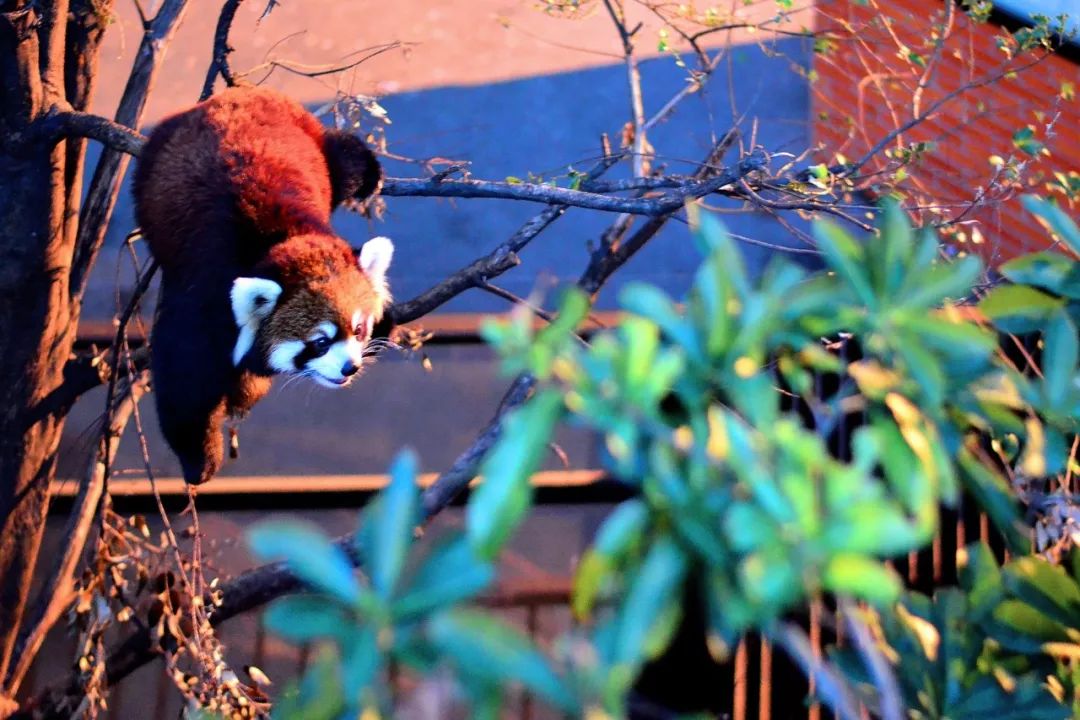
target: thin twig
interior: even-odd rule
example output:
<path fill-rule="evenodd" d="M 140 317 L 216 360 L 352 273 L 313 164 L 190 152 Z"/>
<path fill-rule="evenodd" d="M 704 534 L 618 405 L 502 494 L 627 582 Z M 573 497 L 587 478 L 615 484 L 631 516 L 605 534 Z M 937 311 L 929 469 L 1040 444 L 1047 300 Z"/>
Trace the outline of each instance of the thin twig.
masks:
<path fill-rule="evenodd" d="M 63 551 L 57 559 L 46 583 L 38 595 L 37 610 L 16 645 L 13 666 L 6 687 L 12 693 L 17 691 L 47 634 L 60 618 L 72 599 L 74 573 L 90 533 L 104 486 L 105 475 L 116 454 L 121 436 L 132 415 L 135 405 L 148 389 L 144 372 L 126 384 L 105 431 L 98 451 L 88 468 L 80 488 L 63 535 L 65 539 Z"/>
<path fill-rule="evenodd" d="M 625 13 L 621 0 L 603 0 L 606 9 L 618 32 L 622 45 L 630 98 L 631 123 L 633 131 L 632 150 L 633 176 L 638 177 L 645 177 L 648 164 L 646 154 L 648 146 L 646 132 L 640 73 L 634 53 L 633 38 L 634 31 L 629 30 L 626 24 Z"/>
<path fill-rule="evenodd" d="M 788 621 L 778 625 L 769 635 L 773 642 L 781 646 L 793 661 L 800 666 L 807 677 L 813 679 L 817 695 L 826 703 L 841 720 L 860 720 L 857 706 L 843 678 L 830 666 L 816 655 L 804 631 L 798 626 Z"/>

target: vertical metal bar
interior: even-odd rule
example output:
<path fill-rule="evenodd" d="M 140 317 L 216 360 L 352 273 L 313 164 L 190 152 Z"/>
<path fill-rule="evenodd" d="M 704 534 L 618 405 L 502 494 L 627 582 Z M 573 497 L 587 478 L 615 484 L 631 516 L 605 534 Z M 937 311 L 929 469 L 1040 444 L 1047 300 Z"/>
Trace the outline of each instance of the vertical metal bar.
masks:
<path fill-rule="evenodd" d="M 759 720 L 771 720 L 771 698 L 772 676 L 772 647 L 763 637 L 760 642 L 760 677 L 759 700 Z"/>
<path fill-rule="evenodd" d="M 810 603 L 809 610 L 809 637 L 814 657 L 820 659 L 823 653 L 822 643 L 821 618 L 823 608 L 820 600 L 815 600 Z M 809 705 L 807 716 L 808 720 L 821 720 L 821 705 L 815 701 Z M 812 675 L 809 679 L 808 693 L 811 697 L 815 694 L 816 684 Z"/>
<path fill-rule="evenodd" d="M 942 536 L 944 532 L 944 528 L 940 528 L 934 537 L 931 550 L 932 556 L 932 574 L 935 584 L 940 583 L 942 576 Z"/>
<path fill-rule="evenodd" d="M 967 533 L 963 498 L 958 504 L 958 511 L 956 527 L 956 542 L 958 551 L 964 548 L 967 543 Z"/>
<path fill-rule="evenodd" d="M 734 678 L 733 707 L 732 720 L 747 720 L 747 690 L 748 662 L 746 641 L 745 637 L 740 639 L 736 649 L 734 664 Z"/>

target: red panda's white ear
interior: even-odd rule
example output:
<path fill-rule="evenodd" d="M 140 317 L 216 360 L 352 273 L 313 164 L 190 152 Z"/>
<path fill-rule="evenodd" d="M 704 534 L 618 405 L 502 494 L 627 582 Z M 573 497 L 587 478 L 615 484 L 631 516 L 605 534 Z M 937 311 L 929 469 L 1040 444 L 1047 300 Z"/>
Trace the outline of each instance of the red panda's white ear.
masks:
<path fill-rule="evenodd" d="M 232 309 L 238 326 L 243 327 L 260 321 L 271 313 L 282 291 L 281 286 L 270 279 L 241 277 L 234 280 L 230 295 Z"/>
<path fill-rule="evenodd" d="M 385 276 L 393 255 L 393 242 L 388 238 L 380 236 L 371 239 L 362 246 L 359 256 L 359 263 L 360 267 L 372 283 L 378 286 L 385 286 Z"/>
<path fill-rule="evenodd" d="M 240 332 L 233 353 L 234 366 L 239 364 L 253 344 L 259 323 L 272 312 L 282 291 L 282 287 L 271 279 L 241 277 L 234 280 L 230 293 L 231 307 Z"/>

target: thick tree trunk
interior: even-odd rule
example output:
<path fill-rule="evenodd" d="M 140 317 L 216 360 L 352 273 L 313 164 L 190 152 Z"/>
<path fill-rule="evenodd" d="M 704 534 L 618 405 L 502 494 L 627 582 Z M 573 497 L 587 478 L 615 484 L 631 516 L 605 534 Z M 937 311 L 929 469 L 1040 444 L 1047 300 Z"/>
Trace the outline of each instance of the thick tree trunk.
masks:
<path fill-rule="evenodd" d="M 0 698 L 5 694 L 5 679 L 9 670 L 44 529 L 56 452 L 69 404 L 54 400 L 64 379 L 63 368 L 73 349 L 78 312 L 69 284 L 76 232 L 85 142 L 54 144 L 28 131 L 30 124 L 57 105 L 63 106 L 70 97 L 77 110 L 87 105 L 92 87 L 90 80 L 100 37 L 99 16 L 78 0 L 70 10 L 67 0 L 46 3 L 0 0 L 0 309 L 0 463 Z M 66 53 L 69 27 L 74 53 Z"/>

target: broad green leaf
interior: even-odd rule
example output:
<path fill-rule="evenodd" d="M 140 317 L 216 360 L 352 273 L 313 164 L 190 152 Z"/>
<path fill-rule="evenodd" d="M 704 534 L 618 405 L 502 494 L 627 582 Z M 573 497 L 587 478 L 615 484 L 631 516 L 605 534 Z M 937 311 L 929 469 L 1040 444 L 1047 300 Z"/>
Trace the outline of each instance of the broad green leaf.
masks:
<path fill-rule="evenodd" d="M 626 285 L 619 294 L 619 302 L 625 309 L 657 324 L 663 333 L 695 356 L 702 356 L 694 329 L 668 296 L 659 289 L 654 286 L 638 282 L 631 282 Z"/>
<path fill-rule="evenodd" d="M 786 294 L 781 310 L 781 317 L 791 322 L 804 323 L 808 316 L 826 316 L 834 323 L 839 324 L 835 318 L 837 307 L 842 305 L 848 298 L 844 289 L 834 278 L 827 275 L 817 275 L 809 278 Z"/>
<path fill-rule="evenodd" d="M 351 563 L 343 550 L 328 539 L 316 526 L 298 521 L 271 521 L 261 523 L 248 530 L 247 535 L 249 546 L 260 559 L 269 560 L 284 559 L 293 573 L 307 584 L 350 604 L 356 603 L 360 595 L 360 587 L 356 579 Z"/>
<path fill-rule="evenodd" d="M 495 576 L 495 570 L 491 564 L 478 559 L 465 536 L 457 535 L 443 542 L 430 553 L 411 580 L 407 588 L 393 606 L 395 617 L 408 618 L 425 615 L 433 611 L 472 598 L 491 584 Z"/>
<path fill-rule="evenodd" d="M 573 593 L 571 600 L 571 608 L 575 618 L 581 621 L 588 619 L 605 582 L 614 570 L 611 558 L 600 553 L 594 548 L 588 548 L 581 556 L 574 576 Z"/>
<path fill-rule="evenodd" d="M 1003 570 L 1004 585 L 1014 596 L 1039 610 L 1058 622 L 1076 628 L 1080 633 L 1080 587 L 1061 567 L 1036 557 L 1027 556 L 1018 558 L 1007 564 Z"/>
<path fill-rule="evenodd" d="M 623 364 L 623 390 L 630 397 L 640 397 L 644 386 L 647 382 L 654 363 L 659 345 L 658 329 L 656 325 L 644 319 L 631 316 L 624 319 L 620 324 L 619 331 L 624 343 Z"/>
<path fill-rule="evenodd" d="M 364 535 L 371 543 L 364 548 L 365 566 L 375 591 L 384 601 L 389 600 L 395 589 L 413 539 L 413 534 L 417 520 L 419 493 L 416 483 L 417 461 L 415 454 L 410 450 L 404 450 L 398 454 L 390 468 L 390 484 L 382 491 L 365 516 L 364 523 L 371 523 L 371 532 Z"/>
<path fill-rule="evenodd" d="M 962 449 L 957 456 L 962 473 L 965 488 L 975 500 L 978 505 L 990 518 L 998 530 L 1003 536 L 1010 551 L 1022 555 L 1030 551 L 1030 539 L 1025 535 L 1024 525 L 1021 520 L 1017 500 L 1004 478 L 984 465 L 966 449 Z"/>
<path fill-rule="evenodd" d="M 701 246 L 705 247 L 709 256 L 715 257 L 726 270 L 728 280 L 735 289 L 738 297 L 744 297 L 749 293 L 750 285 L 741 253 L 718 218 L 710 213 L 702 213 L 695 205 L 687 205 L 688 211 L 694 236 Z"/>
<path fill-rule="evenodd" d="M 687 557 L 681 548 L 668 536 L 659 536 L 648 551 L 631 583 L 621 607 L 614 659 L 616 664 L 624 664 L 635 668 L 643 658 L 646 641 L 662 618 L 663 611 L 672 600 L 679 601 L 683 580 L 687 571 Z"/>
<path fill-rule="evenodd" d="M 938 316 L 931 315 L 921 317 L 917 321 L 906 326 L 909 331 L 913 333 L 929 348 L 946 356 L 953 357 L 963 355 L 984 358 L 997 347 L 997 339 L 991 331 L 970 322 L 952 320 Z"/>
<path fill-rule="evenodd" d="M 741 308 L 740 301 L 736 296 L 720 255 L 714 254 L 705 260 L 696 273 L 691 298 L 691 307 L 695 309 L 695 319 L 698 326 L 705 328 L 705 348 L 709 357 L 719 357 L 727 350 L 733 338 L 736 317 Z"/>
<path fill-rule="evenodd" d="M 338 659 L 332 648 L 324 646 L 316 655 L 312 664 L 297 687 L 285 692 L 274 706 L 274 718 L 282 720 L 339 720 L 346 709 L 338 666 Z"/>
<path fill-rule="evenodd" d="M 1049 295 L 1029 286 L 1017 285 L 1003 285 L 994 288 L 979 302 L 979 308 L 985 316 L 1006 332 L 1028 332 L 1039 329 L 1041 324 L 1047 320 L 1053 312 L 1064 306 L 1064 300 Z"/>
<path fill-rule="evenodd" d="M 949 262 L 940 262 L 926 271 L 918 284 L 910 288 L 909 292 L 899 298 L 902 308 L 919 309 L 939 306 L 945 299 L 960 299 L 970 294 L 973 285 L 983 269 L 982 261 L 974 255 L 968 255 L 962 258 Z"/>
<path fill-rule="evenodd" d="M 989 675 L 979 676 L 960 701 L 946 708 L 947 718 L 958 720 L 985 720 L 989 717 L 995 720 L 1064 720 L 1072 716 L 1068 708 L 1053 697 L 1040 677 L 1034 672 L 1014 680 L 1007 691 L 998 679 Z"/>
<path fill-rule="evenodd" d="M 941 364 L 936 357 L 926 349 L 921 342 L 905 333 L 899 337 L 896 348 L 912 378 L 916 381 L 923 395 L 931 406 L 925 410 L 936 413 L 936 408 L 941 405 L 944 400 L 946 391 L 946 381 L 945 372 Z"/>
<path fill-rule="evenodd" d="M 1075 254 L 1080 255 L 1080 230 L 1068 215 L 1055 202 L 1032 195 L 1025 195 L 1021 200 L 1027 210 L 1038 217 L 1046 223 L 1054 234 Z"/>
<path fill-rule="evenodd" d="M 427 627 L 427 638 L 439 652 L 452 660 L 465 674 L 479 678 L 500 687 L 516 681 L 561 710 L 572 713 L 578 711 L 577 700 L 563 679 L 553 671 L 547 660 L 525 635 L 504 623 L 476 610 L 458 609 L 443 612 L 432 618 Z"/>
<path fill-rule="evenodd" d="M 835 593 L 848 595 L 865 600 L 871 604 L 883 607 L 896 601 L 902 588 L 901 581 L 894 571 L 881 563 L 864 555 L 849 553 L 839 553 L 830 558 L 823 569 L 822 580 L 825 587 Z"/>
<path fill-rule="evenodd" d="M 264 615 L 264 622 L 269 629 L 286 640 L 296 643 L 303 643 L 322 638 L 336 638 L 342 636 L 356 621 L 342 606 L 323 597 L 312 595 L 298 595 L 279 599 L 268 608 Z"/>
<path fill-rule="evenodd" d="M 990 633 L 992 637 L 1006 647 L 1017 652 L 1034 654 L 1040 652 L 1044 643 L 1058 641 L 1068 641 L 1068 636 L 1065 627 L 1030 605 L 1020 600 L 1009 599 L 1001 602 L 995 609 L 993 613 Z"/>
<path fill-rule="evenodd" d="M 779 530 L 771 518 L 767 517 L 755 505 L 744 502 L 737 502 L 732 505 L 724 517 L 723 526 L 727 541 L 735 552 L 752 552 L 761 548 L 767 548 L 779 541 Z"/>
<path fill-rule="evenodd" d="M 1077 271 L 1078 262 L 1060 253 L 1052 251 L 1045 251 L 1021 256 L 1002 265 L 999 269 L 1002 275 L 1014 283 L 1039 286 L 1056 294 L 1074 298 L 1080 297 L 1080 276 Z"/>
<path fill-rule="evenodd" d="M 881 212 L 880 237 L 867 239 L 867 249 L 871 264 L 871 269 L 879 295 L 883 297 L 892 297 L 902 282 L 908 261 L 913 249 L 913 235 L 909 220 L 897 201 L 889 198 L 882 203 Z"/>
<path fill-rule="evenodd" d="M 922 532 L 909 521 L 899 508 L 880 500 L 870 501 L 853 501 L 849 510 L 841 517 L 831 518 L 824 528 L 822 542 L 830 552 L 840 552 L 894 556 L 919 548 L 927 539 L 928 532 Z"/>
<path fill-rule="evenodd" d="M 1002 600 L 1003 588 L 1000 568 L 987 544 L 980 542 L 968 544 L 963 553 L 967 560 L 960 568 L 961 585 L 967 593 L 969 608 L 969 616 L 972 622 L 978 622 L 989 616 L 993 609 Z"/>
<path fill-rule="evenodd" d="M 617 559 L 641 538 L 650 521 L 649 507 L 640 499 L 632 499 L 620 503 L 603 522 L 596 534 L 593 546 L 598 553 Z"/>
<path fill-rule="evenodd" d="M 756 606 L 759 614 L 775 613 L 798 600 L 803 592 L 802 579 L 795 565 L 797 561 L 781 546 L 773 546 L 748 555 L 743 559 L 738 568 L 738 575 L 743 592 L 747 599 Z"/>
<path fill-rule="evenodd" d="M 540 391 L 505 420 L 501 437 L 482 463 L 483 481 L 473 494 L 466 508 L 467 534 L 481 559 L 489 560 L 495 557 L 511 534 L 521 522 L 531 502 L 532 494 L 530 479 L 542 461 L 550 436 L 563 408 L 561 395 L 555 390 L 547 389 Z"/>
<path fill-rule="evenodd" d="M 849 286 L 860 301 L 869 308 L 876 308 L 877 302 L 871 284 L 864 267 L 864 252 L 852 237 L 831 221 L 822 219 L 814 223 L 813 228 L 814 236 L 819 248 L 823 253 L 829 265 Z"/>
<path fill-rule="evenodd" d="M 1059 310 L 1052 315 L 1048 324 L 1044 331 L 1044 350 L 1041 363 L 1044 379 L 1045 395 L 1044 399 L 1049 407 L 1057 409 L 1068 407 L 1069 400 L 1074 394 L 1074 381 L 1080 349 L 1077 338 L 1077 329 L 1064 310 Z"/>
<path fill-rule="evenodd" d="M 369 624 L 362 626 L 350 626 L 341 641 L 341 659 L 342 681 L 347 700 L 352 703 L 358 703 L 364 695 L 372 695 L 361 691 L 371 688 L 373 682 L 377 682 L 377 675 L 383 663 L 383 656 L 378 644 L 378 627 Z"/>

